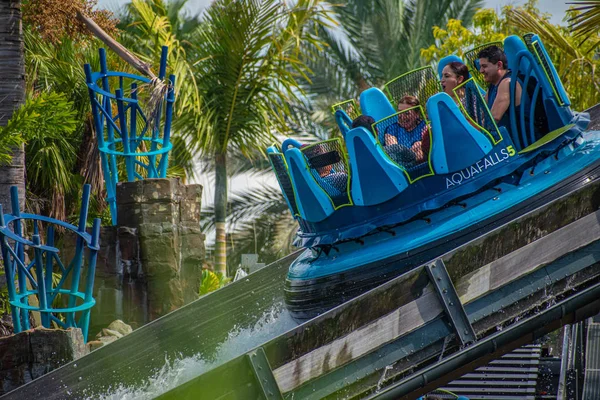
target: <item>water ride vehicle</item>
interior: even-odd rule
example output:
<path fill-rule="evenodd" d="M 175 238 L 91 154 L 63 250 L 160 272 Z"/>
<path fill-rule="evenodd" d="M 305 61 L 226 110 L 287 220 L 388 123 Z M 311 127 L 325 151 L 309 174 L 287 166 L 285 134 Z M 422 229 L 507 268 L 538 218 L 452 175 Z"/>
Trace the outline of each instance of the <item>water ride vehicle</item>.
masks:
<path fill-rule="evenodd" d="M 486 103 L 483 79 L 478 72 L 477 52 L 493 44 L 479 46 L 464 55 L 472 76 L 454 89 L 455 99 L 443 91 L 436 71 L 430 66 L 411 71 L 387 83 L 382 90 L 371 88 L 361 93 L 359 103 L 349 100 L 334 106 L 336 120 L 343 137 L 308 145 L 289 139 L 268 148 L 267 152 L 285 199 L 299 226 L 295 244 L 306 249 L 290 266 L 285 285 L 285 304 L 295 319 L 311 318 L 425 262 L 557 197 L 577 185 L 582 185 L 600 170 L 600 131 L 589 128 L 589 113 L 572 112 L 568 96 L 542 42 L 537 35 L 530 34 L 523 37 L 511 36 L 496 45 L 503 48 L 512 72 L 508 126 L 498 126 Z M 394 126 L 404 124 L 420 131 L 422 146 L 420 153 L 410 152 L 412 143 L 388 143 L 386 136 Z M 407 95 L 414 96 L 423 104 L 396 112 L 396 105 Z M 363 127 L 352 128 L 352 120 L 360 115 L 368 115 L 376 121 L 370 129 Z M 454 55 L 440 60 L 438 73 L 451 61 L 463 61 Z"/>

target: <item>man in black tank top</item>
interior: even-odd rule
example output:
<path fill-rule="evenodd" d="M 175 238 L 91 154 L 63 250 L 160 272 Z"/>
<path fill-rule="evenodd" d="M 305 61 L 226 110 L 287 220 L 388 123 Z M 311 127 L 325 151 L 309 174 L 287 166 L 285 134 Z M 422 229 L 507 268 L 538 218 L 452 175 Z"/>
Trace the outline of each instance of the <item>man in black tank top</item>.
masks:
<path fill-rule="evenodd" d="M 486 101 L 491 111 L 493 117 L 499 126 L 505 126 L 510 132 L 510 125 L 509 108 L 511 100 L 510 91 L 511 71 L 507 69 L 507 59 L 503 50 L 496 46 L 490 46 L 482 50 L 478 53 L 479 63 L 479 69 L 485 80 L 489 85 L 486 95 Z M 515 106 L 519 106 L 521 99 L 521 86 L 517 81 L 515 93 Z"/>

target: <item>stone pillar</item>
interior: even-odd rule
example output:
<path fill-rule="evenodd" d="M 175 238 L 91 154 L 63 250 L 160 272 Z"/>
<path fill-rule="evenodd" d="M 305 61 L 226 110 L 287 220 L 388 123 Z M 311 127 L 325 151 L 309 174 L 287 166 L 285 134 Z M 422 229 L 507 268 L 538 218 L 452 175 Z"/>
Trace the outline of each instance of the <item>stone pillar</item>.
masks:
<path fill-rule="evenodd" d="M 184 185 L 177 179 L 169 179 L 150 179 L 133 182 L 122 182 L 117 185 L 116 198 L 121 254 L 139 255 L 139 262 L 147 287 L 148 306 L 150 319 L 154 319 L 176 309 L 197 298 L 201 277 L 201 269 L 204 256 L 204 237 L 200 229 L 200 217 L 202 185 Z M 139 250 L 124 247 L 125 242 L 131 246 L 139 243 Z M 122 234 L 129 239 L 123 241 Z"/>
<path fill-rule="evenodd" d="M 41 328 L 37 328 L 13 335 L 0 338 L 0 396 L 65 364 L 86 355 L 89 351 L 85 343 L 80 329 L 57 330 Z"/>
<path fill-rule="evenodd" d="M 121 229 L 115 226 L 103 226 L 100 232 L 100 250 L 98 254 L 94 287 L 94 297 L 97 303 L 91 310 L 91 317 L 88 338 L 92 338 L 100 330 L 116 319 L 122 319 L 135 328 L 139 327 L 150 321 L 147 310 L 146 287 L 139 259 L 136 230 L 127 228 Z M 60 250 L 61 257 L 65 259 L 73 259 L 77 235 L 70 231 L 65 231 L 57 245 Z"/>

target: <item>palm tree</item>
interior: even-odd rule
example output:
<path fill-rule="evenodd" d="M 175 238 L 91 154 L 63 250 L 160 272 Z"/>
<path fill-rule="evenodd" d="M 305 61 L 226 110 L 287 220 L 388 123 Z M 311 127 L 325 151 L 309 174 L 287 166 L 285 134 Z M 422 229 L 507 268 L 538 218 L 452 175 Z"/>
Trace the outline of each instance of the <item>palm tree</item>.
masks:
<path fill-rule="evenodd" d="M 226 273 L 226 228 L 228 192 L 227 183 L 228 155 L 234 152 L 250 157 L 254 151 L 263 151 L 273 139 L 273 132 L 288 132 L 285 117 L 290 115 L 289 103 L 298 100 L 300 91 L 298 77 L 307 75 L 309 71 L 305 63 L 304 45 L 319 46 L 319 40 L 308 27 L 327 23 L 329 16 L 327 4 L 319 0 L 300 0 L 291 4 L 286 4 L 277 0 L 251 0 L 247 1 L 217 0 L 206 10 L 201 24 L 193 39 L 196 60 L 195 69 L 196 79 L 202 98 L 202 109 L 199 115 L 185 119 L 190 132 L 194 132 L 193 143 L 213 157 L 215 168 L 215 192 L 214 205 L 216 236 L 215 251 L 215 267 L 218 272 Z"/>
<path fill-rule="evenodd" d="M 11 118 L 13 114 L 25 101 L 25 77 L 24 66 L 21 7 L 20 0 L 0 0 L 0 68 L 1 72 L 0 77 L 0 127 L 5 126 Z M 12 148 L 12 161 L 7 165 L 0 165 L 0 175 L 2 179 L 0 186 L 0 203 L 4 208 L 5 212 L 11 212 L 9 188 L 15 184 L 19 189 L 21 209 L 24 203 L 25 195 L 25 181 L 24 151 L 22 144 Z"/>

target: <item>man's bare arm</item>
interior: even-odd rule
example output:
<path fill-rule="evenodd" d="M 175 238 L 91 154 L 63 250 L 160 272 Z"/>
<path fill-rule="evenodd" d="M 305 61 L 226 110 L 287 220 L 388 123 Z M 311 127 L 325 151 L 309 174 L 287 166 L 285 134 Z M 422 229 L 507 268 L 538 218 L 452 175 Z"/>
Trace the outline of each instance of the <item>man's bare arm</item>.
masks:
<path fill-rule="evenodd" d="M 396 137 L 390 134 L 386 133 L 384 135 L 384 145 L 387 146 L 389 145 L 398 144 L 398 141 Z"/>
<path fill-rule="evenodd" d="M 491 111 L 493 118 L 498 122 L 502 117 L 507 110 L 510 104 L 510 79 L 504 79 L 498 87 L 496 97 L 492 106 Z"/>

